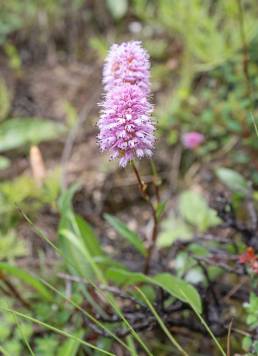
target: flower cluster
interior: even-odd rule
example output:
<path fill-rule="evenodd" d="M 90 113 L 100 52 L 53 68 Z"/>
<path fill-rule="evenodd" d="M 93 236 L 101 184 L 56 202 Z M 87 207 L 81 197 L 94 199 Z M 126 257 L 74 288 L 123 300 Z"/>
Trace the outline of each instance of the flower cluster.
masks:
<path fill-rule="evenodd" d="M 103 81 L 105 92 L 105 98 L 102 104 L 102 110 L 100 118 L 98 122 L 99 132 L 98 139 L 101 150 L 111 152 L 111 159 L 120 158 L 120 166 L 125 167 L 127 163 L 135 158 L 150 157 L 155 141 L 154 132 L 155 128 L 151 117 L 152 107 L 148 99 L 150 91 L 149 74 L 150 65 L 148 54 L 142 47 L 140 42 L 134 41 L 119 45 L 115 44 L 111 48 L 104 66 L 103 77 Z"/>
<path fill-rule="evenodd" d="M 246 251 L 241 255 L 239 257 L 239 262 L 242 264 L 248 265 L 254 273 L 258 274 L 258 258 L 255 254 L 254 250 L 252 247 L 248 247 Z"/>
<path fill-rule="evenodd" d="M 204 141 L 204 137 L 201 133 L 193 131 L 194 132 L 188 132 L 182 135 L 182 142 L 185 147 L 191 150 L 193 150 L 200 146 L 203 142 Z"/>

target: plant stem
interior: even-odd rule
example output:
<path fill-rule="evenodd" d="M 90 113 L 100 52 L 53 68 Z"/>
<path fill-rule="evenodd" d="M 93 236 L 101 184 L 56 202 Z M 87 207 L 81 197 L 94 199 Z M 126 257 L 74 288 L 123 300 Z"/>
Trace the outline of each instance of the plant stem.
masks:
<path fill-rule="evenodd" d="M 158 205 L 160 202 L 160 198 L 159 187 L 161 182 L 157 172 L 157 169 L 154 161 L 152 159 L 150 160 L 151 164 L 153 179 L 153 183 L 155 191 L 156 198 Z"/>
<path fill-rule="evenodd" d="M 144 273 L 147 275 L 149 272 L 151 258 L 156 245 L 156 242 L 158 234 L 158 220 L 155 207 L 154 206 L 147 192 L 147 186 L 141 178 L 140 174 L 136 166 L 133 161 L 131 162 L 133 170 L 137 179 L 140 192 L 142 196 L 148 204 L 150 206 L 152 215 L 153 222 L 153 226 L 152 230 L 150 243 L 148 248 L 144 264 Z"/>

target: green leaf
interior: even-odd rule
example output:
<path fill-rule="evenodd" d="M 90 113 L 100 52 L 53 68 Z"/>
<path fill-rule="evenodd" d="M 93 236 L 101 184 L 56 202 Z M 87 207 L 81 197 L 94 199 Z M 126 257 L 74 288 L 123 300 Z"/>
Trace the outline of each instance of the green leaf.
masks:
<path fill-rule="evenodd" d="M 216 211 L 210 208 L 209 207 L 206 201 L 201 194 L 194 191 L 186 191 L 181 194 L 179 201 L 179 210 L 184 219 L 192 225 L 197 227 L 201 232 L 205 232 L 209 228 L 217 225 L 221 222 L 217 215 Z"/>
<path fill-rule="evenodd" d="M 39 294 L 47 300 L 51 301 L 53 299 L 51 294 L 41 282 L 30 274 L 19 267 L 14 266 L 8 263 L 6 263 L 2 262 L 1 264 L 0 262 L 0 271 L 17 278 L 34 288 Z"/>
<path fill-rule="evenodd" d="M 88 279 L 92 279 L 94 275 L 94 272 L 89 262 L 89 255 L 87 250 L 78 236 L 74 234 L 74 232 L 67 229 L 59 230 L 59 236 L 62 253 L 64 256 L 66 264 L 71 273 L 75 273 L 82 277 Z"/>
<path fill-rule="evenodd" d="M 131 230 L 119 219 L 108 214 L 103 215 L 108 223 L 124 238 L 139 252 L 144 256 L 146 255 L 146 250 L 143 242 L 137 233 L 136 233 Z"/>
<path fill-rule="evenodd" d="M 59 209 L 61 212 L 61 214 L 65 214 L 67 212 L 72 210 L 72 200 L 74 195 L 79 189 L 79 185 L 77 184 L 72 184 L 68 189 L 63 192 L 58 201 L 58 205 Z"/>
<path fill-rule="evenodd" d="M 107 6 L 110 11 L 110 12 L 115 19 L 120 19 L 125 16 L 126 13 L 128 8 L 128 1 L 126 0 L 118 0 L 120 1 L 114 0 L 106 0 L 106 2 Z"/>
<path fill-rule="evenodd" d="M 84 244 L 87 248 L 89 252 L 92 256 L 99 256 L 103 255 L 103 252 L 100 244 L 95 233 L 92 228 L 83 218 L 78 215 L 75 215 L 75 220 L 80 233 L 80 237 L 81 237 Z"/>
<path fill-rule="evenodd" d="M 40 118 L 12 118 L 14 119 L 9 119 L 0 124 L 0 152 L 9 151 L 7 150 L 15 149 L 27 145 L 33 144 L 37 144 L 43 141 L 47 141 L 52 140 L 56 138 L 65 132 L 65 128 L 62 124 L 52 121 Z"/>
<path fill-rule="evenodd" d="M 244 177 L 242 175 L 235 171 L 227 168 L 220 168 L 215 171 L 217 176 L 221 181 L 223 183 L 233 192 L 234 192 L 246 195 L 248 192 L 248 184 Z"/>
<path fill-rule="evenodd" d="M 79 348 L 80 346 L 80 341 L 77 339 L 67 339 L 60 348 L 58 348 L 57 352 L 57 356 L 76 356 Z M 84 332 L 83 330 L 78 330 L 77 332 L 73 334 L 75 337 L 80 339 L 83 338 Z"/>
<path fill-rule="evenodd" d="M 168 273 L 164 273 L 149 277 L 141 273 L 137 273 L 131 272 L 124 270 L 111 268 L 106 272 L 106 277 L 114 282 L 119 285 L 133 285 L 141 282 L 150 283 L 160 287 L 165 290 L 174 297 L 182 301 L 190 304 L 191 303 L 198 312 L 201 313 L 202 307 L 201 300 L 199 294 L 195 288 L 183 280 L 171 275 Z"/>
<path fill-rule="evenodd" d="M 73 185 L 66 191 L 62 195 L 59 201 L 59 207 L 61 214 L 61 218 L 58 230 L 61 248 L 68 268 L 73 274 L 75 271 L 81 276 L 90 279 L 96 276 L 103 282 L 102 273 L 100 269 L 108 264 L 109 261 L 104 254 L 93 230 L 90 225 L 79 216 L 74 214 L 72 206 L 72 199 L 74 194 L 77 190 L 79 186 Z"/>
<path fill-rule="evenodd" d="M 156 214 L 158 219 L 160 219 L 160 218 L 164 212 L 166 207 L 167 202 L 165 200 L 164 202 L 160 202 L 157 207 L 156 210 Z"/>
<path fill-rule="evenodd" d="M 161 231 L 158 237 L 157 244 L 158 247 L 162 248 L 167 247 L 172 245 L 172 243 L 178 239 L 183 240 L 187 240 L 191 239 L 193 235 L 191 229 L 188 224 L 187 224 L 179 217 L 173 215 L 168 218 L 164 220 L 161 226 Z"/>

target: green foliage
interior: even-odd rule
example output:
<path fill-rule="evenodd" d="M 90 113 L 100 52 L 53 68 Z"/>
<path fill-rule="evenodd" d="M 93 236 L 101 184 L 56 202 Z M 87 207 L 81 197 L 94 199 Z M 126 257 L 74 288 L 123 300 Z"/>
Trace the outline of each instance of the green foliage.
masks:
<path fill-rule="evenodd" d="M 69 339 L 64 342 L 64 344 L 56 351 L 58 352 L 54 355 L 61 356 L 76 356 L 80 345 L 79 341 L 75 339 Z M 83 338 L 84 332 L 83 330 L 78 330 L 77 332 L 76 330 L 75 336 L 79 338 Z M 97 345 L 100 347 L 101 347 L 101 345 Z M 107 350 L 106 347 L 105 350 Z"/>
<path fill-rule="evenodd" d="M 186 0 L 179 1 L 173 0 L 160 0 L 160 20 L 171 30 L 177 32 L 181 37 L 186 46 L 185 51 L 190 52 L 194 65 L 197 70 L 205 70 L 210 69 L 229 59 L 242 45 L 240 34 L 238 31 L 232 31 L 233 26 L 238 26 L 238 6 L 236 1 L 232 0 L 228 0 L 226 6 L 223 0 L 218 1 L 212 13 L 210 10 L 210 5 L 209 1 L 205 2 L 198 0 L 194 0 L 190 1 Z M 257 24 L 255 12 L 250 11 L 245 12 L 245 31 L 249 42 L 252 39 L 257 31 Z M 249 4 L 251 9 L 254 5 L 251 1 Z"/>
<path fill-rule="evenodd" d="M 35 338 L 35 349 L 36 355 L 43 356 L 53 356 L 57 355 L 57 350 L 59 342 L 58 341 L 56 337 L 51 335 L 52 336 L 48 336 L 37 338 Z"/>
<path fill-rule="evenodd" d="M 105 255 L 100 245 L 97 237 L 89 224 L 79 216 L 74 213 L 72 206 L 72 201 L 73 195 L 78 188 L 79 187 L 73 186 L 70 189 L 63 193 L 59 202 L 59 206 L 61 213 L 61 219 L 58 230 L 59 234 L 60 246 L 68 269 L 74 273 L 78 274 L 88 280 L 93 280 L 96 276 L 100 282 L 104 283 L 103 271 L 109 266 L 115 266 L 120 265 Z"/>
<path fill-rule="evenodd" d="M 185 223 L 181 217 L 176 217 L 175 215 L 171 215 L 163 221 L 161 227 L 161 231 L 158 238 L 158 245 L 160 248 L 164 248 L 169 246 L 173 244 L 172 243 L 178 239 L 185 240 L 191 239 L 193 233 L 191 228 L 186 222 Z"/>
<path fill-rule="evenodd" d="M 14 317 L 13 314 L 7 312 L 3 312 L 2 307 L 11 306 L 13 301 L 9 298 L 7 299 L 1 295 L 0 310 L 0 333 L 1 345 L 6 352 L 10 355 L 14 355 L 21 356 L 24 354 L 26 348 L 24 345 L 24 338 L 29 340 L 33 333 L 33 327 L 31 323 L 27 321 L 19 324 L 17 318 Z"/>
<path fill-rule="evenodd" d="M 55 122 L 44 119 L 36 118 L 15 118 L 13 119 L 9 119 L 0 125 L 0 152 L 1 152 L 21 147 L 26 145 L 33 144 L 37 144 L 43 141 L 48 141 L 52 140 L 56 138 L 65 132 L 65 127 L 62 125 Z"/>
<path fill-rule="evenodd" d="M 8 90 L 7 86 L 4 80 L 0 76 L 0 121 L 1 121 L 6 118 L 7 115 L 10 109 L 11 101 L 10 94 Z"/>
<path fill-rule="evenodd" d="M 204 232 L 210 227 L 218 225 L 220 221 L 215 211 L 209 207 L 206 201 L 201 194 L 194 191 L 186 191 L 181 194 L 179 201 L 179 210 L 184 219 L 192 225 L 196 227 L 199 231 Z"/>
<path fill-rule="evenodd" d="M 207 202 L 201 194 L 194 191 L 189 190 L 182 193 L 179 198 L 178 204 L 179 216 L 174 213 L 172 214 L 162 222 L 161 229 L 158 239 L 158 247 L 163 248 L 169 246 L 177 239 L 188 240 L 192 238 L 196 231 L 200 232 L 204 232 L 220 223 L 220 220 L 217 216 L 216 212 L 208 206 Z"/>
<path fill-rule="evenodd" d="M 238 1 L 165 0 L 156 1 L 142 0 L 107 0 L 99 2 L 80 0 L 69 1 L 65 0 L 10 0 L 1 2 L 0 23 L 0 42 L 8 76 L 14 77 L 34 87 L 27 75 L 28 63 L 34 65 L 34 49 L 37 54 L 45 53 L 51 58 L 57 56 L 58 63 L 64 63 L 71 43 L 75 43 L 79 58 L 93 66 L 92 57 L 102 62 L 111 42 L 120 42 L 126 39 L 141 39 L 152 58 L 152 86 L 155 97 L 155 115 L 159 120 L 159 128 L 164 129 L 164 135 L 179 160 L 179 180 L 189 168 L 189 176 L 200 168 L 205 178 L 211 164 L 216 161 L 216 174 L 220 181 L 241 200 L 248 192 L 248 183 L 242 175 L 223 166 L 237 166 L 236 171 L 249 166 L 247 177 L 256 177 L 256 151 L 258 143 L 253 124 L 257 115 L 255 106 L 258 98 L 257 7 L 254 0 L 241 0 L 244 12 L 243 27 L 249 60 L 248 67 L 250 82 L 247 86 L 243 65 L 245 61 L 239 21 Z M 55 277 L 56 270 L 61 271 L 65 268 L 71 274 L 88 282 L 107 284 L 106 278 L 118 288 L 139 285 L 155 306 L 157 302 L 157 291 L 161 288 L 170 294 L 167 305 L 176 298 L 191 305 L 200 319 L 200 323 L 205 324 L 200 316 L 201 301 L 197 291 L 189 283 L 207 285 L 207 279 L 194 257 L 208 255 L 207 243 L 193 244 L 178 253 L 170 263 L 176 276 L 166 273 L 148 276 L 130 271 L 120 264 L 110 259 L 101 247 L 100 240 L 95 231 L 83 218 L 75 213 L 72 202 L 76 188 L 72 188 L 62 194 L 59 203 L 60 223 L 58 229 L 58 249 L 63 259 L 49 272 L 45 265 L 49 255 L 39 247 L 39 269 L 50 279 L 54 281 L 57 293 L 54 298 L 45 284 L 31 273 L 15 266 L 15 258 L 28 255 L 30 249 L 18 232 L 20 216 L 17 206 L 30 217 L 40 218 L 42 208 L 47 206 L 57 213 L 56 199 L 59 193 L 59 170 L 55 170 L 46 177 L 42 187 L 38 187 L 27 173 L 0 183 L 0 271 L 11 280 L 18 281 L 17 286 L 23 297 L 28 297 L 33 301 L 31 310 L 24 311 L 26 321 L 21 323 L 23 310 L 16 300 L 8 299 L 9 306 L 22 311 L 21 315 L 14 317 L 13 312 L 0 310 L 0 333 L 1 347 L 12 355 L 20 356 L 30 354 L 25 344 L 25 338 L 37 355 L 79 355 L 86 352 L 95 356 L 103 354 L 102 350 L 112 350 L 113 339 L 96 337 L 94 344 L 101 349 L 90 351 L 88 343 L 81 345 L 88 335 L 88 330 L 77 308 L 66 299 L 61 299 L 59 293 L 68 296 L 86 311 L 95 307 L 101 316 L 102 311 L 89 291 L 87 283 L 67 282 Z M 67 120 L 66 127 L 56 122 L 40 118 L 12 118 L 0 123 L 0 152 L 8 152 L 0 158 L 0 171 L 10 167 L 12 158 L 19 150 L 27 151 L 30 145 L 57 139 L 76 124 L 78 119 L 77 106 L 82 101 L 65 101 L 64 109 Z M 190 190 L 183 192 L 175 203 L 176 207 L 162 224 L 158 238 L 158 246 L 163 249 L 170 246 L 178 239 L 187 240 L 221 223 L 201 194 Z M 105 215 L 106 220 L 124 241 L 142 255 L 135 254 L 138 259 L 146 257 L 146 249 L 140 236 L 115 216 Z M 205 136 L 205 142 L 196 152 L 181 151 L 179 142 L 182 132 L 192 130 L 202 131 Z M 12 111 L 11 102 L 12 93 L 4 81 L 0 79 L 0 121 L 5 120 Z M 249 303 L 245 305 L 249 329 L 258 328 L 257 297 L 251 294 Z M 166 343 L 152 339 L 147 343 L 153 354 L 167 355 L 173 353 Z M 243 340 L 243 348 L 250 356 L 257 353 L 258 343 L 247 335 Z M 207 267 L 209 277 L 212 282 L 224 273 L 220 267 Z M 222 246 L 236 257 L 236 247 L 246 248 L 238 242 L 233 246 L 230 242 Z M 127 338 L 131 354 L 135 356 L 140 351 L 131 336 Z M 166 205 L 161 202 L 156 208 L 157 216 L 160 221 Z M 144 303 L 144 298 L 131 287 L 126 291 Z M 85 29 L 87 33 L 87 51 L 85 59 L 85 39 L 78 38 Z M 209 246 L 217 250 L 218 245 L 213 241 L 208 241 Z M 156 348 L 152 349 L 152 343 L 162 344 Z M 164 332 L 166 324 L 159 320 Z M 5 303 L 1 295 L 0 308 Z M 65 36 L 68 27 L 72 30 Z M 252 88 L 249 96 L 248 85 Z M 35 330 L 32 323 L 38 324 Z M 36 317 L 29 321 L 31 315 Z"/>
<path fill-rule="evenodd" d="M 189 303 L 194 306 L 199 313 L 201 313 L 202 307 L 201 300 L 199 295 L 195 288 L 181 279 L 166 273 L 159 274 L 151 277 L 145 275 L 141 273 L 130 272 L 125 270 L 110 268 L 106 273 L 107 278 L 119 285 L 133 285 L 142 282 L 149 283 L 161 287 L 174 297 L 185 302 Z"/>
<path fill-rule="evenodd" d="M 117 218 L 111 215 L 107 214 L 105 214 L 105 218 L 114 229 L 119 233 L 121 237 L 125 238 L 134 248 L 144 256 L 146 255 L 146 250 L 143 242 L 140 236 L 136 233 L 131 230 L 122 222 Z"/>
<path fill-rule="evenodd" d="M 235 171 L 227 168 L 219 168 L 216 170 L 216 174 L 218 177 L 226 186 L 228 188 L 233 192 L 241 194 L 247 195 L 248 191 L 248 184 L 244 177 L 242 175 Z"/>
<path fill-rule="evenodd" d="M 11 181 L 5 181 L 0 184 L 0 217 L 1 221 L 0 232 L 0 260 L 12 260 L 16 257 L 27 256 L 29 251 L 27 242 L 18 235 L 16 228 L 22 216 L 18 209 L 20 209 L 26 214 L 35 216 L 41 207 L 46 204 L 50 204 L 54 210 L 55 206 L 55 202 L 59 193 L 59 174 L 58 170 L 53 170 L 47 177 L 42 187 L 40 189 L 29 175 L 22 175 Z"/>
<path fill-rule="evenodd" d="M 8 263 L 0 262 L 0 271 L 5 274 L 9 276 L 12 276 L 19 279 L 25 283 L 29 285 L 35 289 L 41 296 L 42 297 L 49 301 L 53 300 L 52 299 L 52 296 L 46 288 L 39 280 L 39 279 L 33 276 L 19 267 L 17 267 Z"/>
<path fill-rule="evenodd" d="M 109 10 L 114 18 L 115 19 L 119 19 L 123 18 L 127 11 L 128 7 L 128 1 L 126 0 L 122 0 L 118 1 L 114 0 L 106 0 L 106 3 Z"/>
<path fill-rule="evenodd" d="M 4 170 L 10 167 L 11 163 L 9 159 L 3 156 L 0 156 L 0 171 L 3 170 Z"/>
<path fill-rule="evenodd" d="M 27 244 L 22 240 L 17 238 L 15 230 L 8 230 L 5 234 L 4 232 L 0 230 L 0 260 L 6 259 L 7 260 L 11 260 L 15 258 L 15 257 L 19 257 L 26 256 L 28 252 L 27 251 Z"/>
<path fill-rule="evenodd" d="M 249 303 L 247 303 L 243 306 L 246 308 L 247 314 L 247 324 L 251 326 L 252 328 L 256 328 L 258 325 L 258 296 L 253 293 L 251 293 L 250 296 Z"/>
<path fill-rule="evenodd" d="M 4 49 L 9 61 L 9 67 L 19 75 L 20 75 L 22 67 L 22 64 L 20 56 L 15 46 L 8 42 L 4 44 Z"/>

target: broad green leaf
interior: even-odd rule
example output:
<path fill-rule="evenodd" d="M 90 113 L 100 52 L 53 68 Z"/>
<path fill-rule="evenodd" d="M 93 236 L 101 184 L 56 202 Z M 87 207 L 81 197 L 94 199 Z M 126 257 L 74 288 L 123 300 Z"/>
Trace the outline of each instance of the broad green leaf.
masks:
<path fill-rule="evenodd" d="M 8 263 L 1 262 L 0 265 L 0 271 L 7 274 L 17 278 L 34 288 L 39 294 L 47 300 L 51 301 L 53 299 L 52 295 L 40 281 L 36 278 L 30 274 L 19 267 L 17 267 Z"/>
<path fill-rule="evenodd" d="M 111 268 L 106 272 L 106 277 L 114 282 L 119 285 L 133 285 L 141 282 L 150 283 L 160 287 L 165 290 L 174 297 L 182 301 L 191 304 L 201 314 L 202 307 L 201 300 L 199 294 L 195 288 L 183 280 L 172 275 L 168 273 L 163 273 L 153 276 L 147 276 L 141 273 L 137 273 L 131 272 L 124 270 Z"/>
<path fill-rule="evenodd" d="M 56 138 L 65 132 L 65 128 L 62 124 L 52 121 L 40 118 L 12 118 L 14 119 L 9 119 L 0 124 L 0 152 L 18 148 L 27 145 L 33 144 L 37 144 L 43 141 L 47 141 L 52 140 Z"/>
<path fill-rule="evenodd" d="M 191 229 L 188 224 L 187 224 L 179 217 L 173 215 L 162 222 L 161 227 L 161 231 L 158 237 L 157 243 L 158 247 L 162 248 L 170 246 L 174 241 L 178 239 L 183 240 L 190 240 L 193 235 Z"/>
<path fill-rule="evenodd" d="M 182 193 L 179 200 L 179 210 L 184 219 L 191 224 L 198 228 L 202 232 L 206 231 L 209 228 L 215 226 L 221 222 L 217 215 L 216 211 L 210 208 L 207 203 L 203 196 L 199 193 L 190 190 Z"/>
<path fill-rule="evenodd" d="M 235 171 L 227 168 L 220 168 L 216 170 L 216 174 L 217 176 L 221 181 L 223 183 L 233 192 L 240 193 L 246 195 L 248 192 L 248 184 L 244 177 L 242 175 Z"/>
<path fill-rule="evenodd" d="M 128 1 L 126 0 L 106 0 L 107 6 L 110 11 L 112 15 L 115 19 L 120 19 L 126 14 L 128 7 Z"/>
<path fill-rule="evenodd" d="M 83 330 L 78 330 L 72 335 L 77 336 L 75 337 L 79 339 L 72 339 L 71 338 L 67 339 L 57 351 L 57 356 L 76 356 L 79 348 L 80 346 L 80 341 L 78 340 L 82 338 L 83 338 L 84 332 Z"/>
<path fill-rule="evenodd" d="M 146 250 L 143 242 L 137 233 L 136 233 L 131 230 L 122 222 L 119 219 L 108 214 L 103 215 L 105 218 L 114 229 L 133 246 L 139 252 L 144 256 L 146 255 Z"/>

